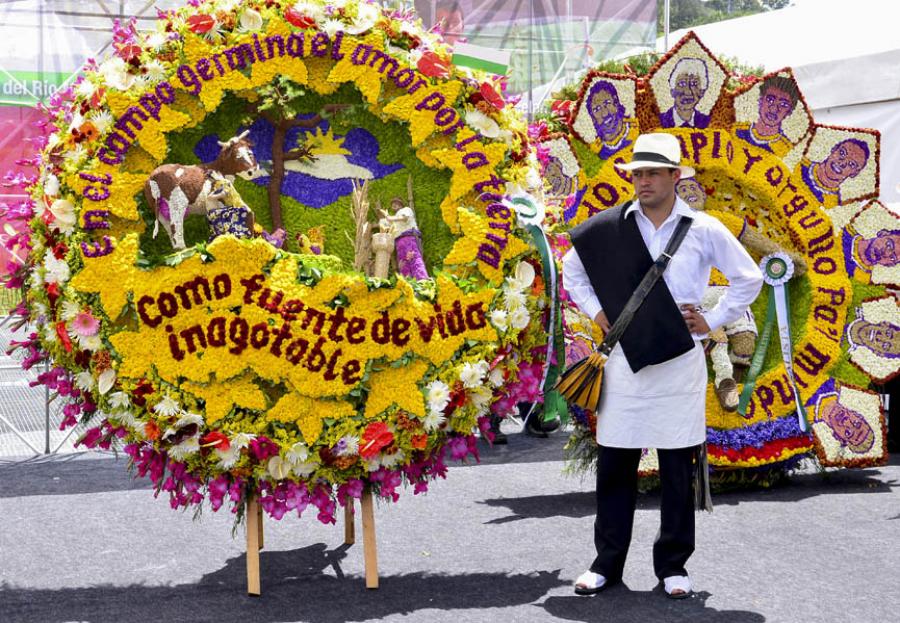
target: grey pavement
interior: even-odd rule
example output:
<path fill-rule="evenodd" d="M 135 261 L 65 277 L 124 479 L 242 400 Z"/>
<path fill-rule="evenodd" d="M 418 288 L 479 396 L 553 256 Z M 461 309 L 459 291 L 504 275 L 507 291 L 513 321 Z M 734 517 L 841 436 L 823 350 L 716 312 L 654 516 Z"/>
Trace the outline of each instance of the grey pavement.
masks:
<path fill-rule="evenodd" d="M 772 489 L 718 494 L 714 514 L 698 514 L 698 548 L 689 565 L 698 593 L 684 602 L 666 599 L 652 574 L 651 549 L 658 523 L 658 496 L 642 493 L 623 583 L 593 597 L 574 596 L 571 583 L 592 560 L 593 483 L 561 474 L 562 434 L 541 441 L 515 433 L 506 448 L 484 449 L 481 464 L 451 468 L 447 480 L 434 483 L 426 496 L 404 491 L 399 502 L 376 507 L 380 589 L 365 589 L 362 544 L 343 546 L 342 518 L 336 526 L 322 526 L 312 514 L 265 522 L 265 548 L 261 554 L 262 597 L 247 597 L 243 529 L 232 535 L 232 515 L 205 511 L 197 521 L 190 512 L 174 511 L 143 482 L 129 479 L 122 459 L 92 454 L 0 463 L 0 619 L 3 623 L 106 622 L 323 622 L 375 621 L 412 622 L 574 621 L 669 622 L 887 622 L 900 620 L 900 455 L 884 468 L 795 475 L 786 484 Z"/>

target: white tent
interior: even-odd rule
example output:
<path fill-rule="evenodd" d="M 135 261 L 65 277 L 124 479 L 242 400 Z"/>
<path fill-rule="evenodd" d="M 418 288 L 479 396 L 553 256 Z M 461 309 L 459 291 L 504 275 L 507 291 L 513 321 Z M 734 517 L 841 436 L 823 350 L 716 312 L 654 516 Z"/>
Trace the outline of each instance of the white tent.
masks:
<path fill-rule="evenodd" d="M 712 53 L 720 57 L 733 57 L 746 64 L 763 66 L 768 72 L 790 66 L 817 123 L 823 124 L 878 129 L 881 133 L 881 199 L 888 202 L 900 201 L 897 187 L 900 182 L 900 2 L 893 0 L 794 0 L 793 5 L 783 9 L 692 28 Z M 673 45 L 688 31 L 681 30 L 670 33 L 669 46 Z M 660 38 L 657 49 L 663 52 L 664 42 Z"/>

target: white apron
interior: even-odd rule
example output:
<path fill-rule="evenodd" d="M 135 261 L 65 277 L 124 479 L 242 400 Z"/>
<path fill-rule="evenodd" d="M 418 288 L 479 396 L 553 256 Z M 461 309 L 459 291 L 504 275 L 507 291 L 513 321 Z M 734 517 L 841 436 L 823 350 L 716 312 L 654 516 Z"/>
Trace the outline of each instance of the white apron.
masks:
<path fill-rule="evenodd" d="M 645 367 L 635 374 L 631 370 L 619 344 L 614 348 L 604 369 L 603 386 L 597 413 L 597 440 L 600 445 L 623 448 L 658 448 L 667 449 L 688 447 L 702 443 L 706 438 L 705 413 L 707 374 L 705 355 L 701 344 L 695 340 L 695 347 L 690 351 L 664 363 Z"/>

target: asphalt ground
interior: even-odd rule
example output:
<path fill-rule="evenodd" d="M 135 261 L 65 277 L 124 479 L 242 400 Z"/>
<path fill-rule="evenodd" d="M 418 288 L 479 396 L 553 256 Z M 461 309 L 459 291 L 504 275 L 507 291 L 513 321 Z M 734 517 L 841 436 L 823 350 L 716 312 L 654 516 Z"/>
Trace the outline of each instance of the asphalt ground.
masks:
<path fill-rule="evenodd" d="M 376 520 L 380 589 L 365 589 L 361 529 L 355 546 L 343 545 L 343 519 L 335 526 L 320 525 L 313 514 L 265 522 L 265 549 L 261 552 L 262 596 L 247 597 L 243 527 L 233 535 L 231 514 L 206 510 L 197 521 L 190 512 L 172 511 L 164 499 L 156 499 L 145 481 L 132 481 L 123 462 L 108 455 L 72 455 L 0 464 L 0 619 L 1 623 L 110 622 L 341 622 L 356 621 L 431 622 L 557 621 L 686 622 L 890 622 L 900 620 L 900 454 L 883 468 L 799 474 L 773 489 L 725 493 L 714 496 L 715 512 L 698 514 L 697 550 L 688 565 L 697 591 L 690 600 L 667 600 L 652 573 L 651 548 L 658 525 L 658 495 L 641 494 L 624 582 L 590 598 L 573 595 L 572 582 L 592 561 L 593 481 L 562 475 L 562 434 L 543 440 L 513 434 L 509 446 L 483 450 L 482 463 L 451 468 L 447 481 L 435 482 L 427 495 L 402 494 L 399 503 L 376 506 Z"/>

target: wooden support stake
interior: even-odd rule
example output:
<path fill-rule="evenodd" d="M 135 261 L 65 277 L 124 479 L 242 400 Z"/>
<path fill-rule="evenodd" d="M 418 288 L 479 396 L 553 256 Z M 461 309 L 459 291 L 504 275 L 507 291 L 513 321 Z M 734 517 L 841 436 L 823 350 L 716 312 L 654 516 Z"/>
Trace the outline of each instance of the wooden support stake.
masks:
<path fill-rule="evenodd" d="M 344 512 L 345 526 L 345 539 L 344 543 L 347 545 L 351 545 L 355 543 L 355 526 L 354 503 L 352 498 L 348 497 Z"/>
<path fill-rule="evenodd" d="M 364 554 L 366 586 L 369 589 L 377 589 L 379 584 L 374 518 L 373 497 L 371 489 L 367 487 L 363 490 L 361 501 Z"/>
<path fill-rule="evenodd" d="M 247 593 L 252 596 L 257 596 L 261 595 L 260 582 L 260 573 L 259 554 L 261 535 L 261 529 L 258 498 L 254 495 L 248 498 L 245 516 L 246 520 L 247 548 L 246 556 L 247 574 Z"/>
<path fill-rule="evenodd" d="M 258 546 L 261 551 L 264 547 L 264 533 L 263 514 L 263 510 L 260 504 L 255 504 L 257 509 L 258 537 Z"/>

